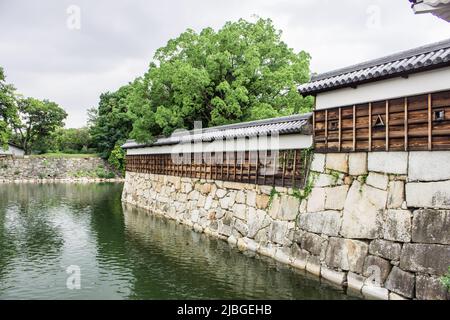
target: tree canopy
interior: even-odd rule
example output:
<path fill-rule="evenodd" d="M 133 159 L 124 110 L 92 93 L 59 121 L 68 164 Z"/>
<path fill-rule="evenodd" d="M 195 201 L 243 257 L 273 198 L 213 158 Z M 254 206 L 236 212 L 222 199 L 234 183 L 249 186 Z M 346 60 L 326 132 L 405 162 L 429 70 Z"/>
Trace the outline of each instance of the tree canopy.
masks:
<path fill-rule="evenodd" d="M 47 138 L 56 130 L 60 127 L 64 126 L 64 120 L 67 116 L 67 113 L 56 103 L 46 100 L 40 100 L 33 98 L 20 98 L 17 100 L 18 118 L 12 125 L 15 133 L 15 139 L 25 151 L 26 155 L 30 153 L 33 145 L 39 141 Z"/>
<path fill-rule="evenodd" d="M 129 100 L 133 93 L 134 88 L 131 84 L 122 87 L 115 92 L 109 92 L 101 94 L 98 108 L 93 108 L 89 110 L 89 114 L 90 134 L 91 134 L 93 143 L 104 158 L 108 158 L 111 152 L 117 144 L 123 143 L 127 138 L 132 128 L 132 115 L 129 111 Z"/>
<path fill-rule="evenodd" d="M 12 131 L 10 124 L 17 120 L 17 106 L 15 96 L 15 89 L 13 85 L 6 83 L 5 78 L 4 72 L 2 67 L 0 67 L 0 147 L 5 147 L 10 139 Z"/>
<path fill-rule="evenodd" d="M 157 50 L 146 74 L 129 85 L 132 89 L 128 103 L 134 120 L 131 136 L 140 141 L 148 141 L 158 134 L 169 134 L 176 128 L 192 128 L 195 121 L 202 121 L 203 126 L 219 125 L 248 120 L 253 120 L 305 112 L 310 110 L 312 106 L 311 98 L 304 98 L 298 94 L 297 85 L 309 80 L 309 65 L 310 57 L 304 50 L 297 53 L 281 40 L 281 32 L 274 27 L 270 19 L 260 19 L 253 23 L 242 19 L 236 22 L 227 22 L 218 32 L 209 27 L 198 33 L 189 29 L 176 38 L 169 41 L 166 46 Z"/>

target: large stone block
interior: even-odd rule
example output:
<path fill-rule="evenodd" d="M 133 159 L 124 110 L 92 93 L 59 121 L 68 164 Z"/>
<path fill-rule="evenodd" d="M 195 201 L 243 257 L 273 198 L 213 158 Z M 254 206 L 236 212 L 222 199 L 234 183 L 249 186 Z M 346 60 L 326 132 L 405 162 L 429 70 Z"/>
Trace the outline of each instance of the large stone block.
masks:
<path fill-rule="evenodd" d="M 357 292 L 360 292 L 364 285 L 365 278 L 361 275 L 352 272 L 348 272 L 347 277 L 347 282 L 348 288 Z"/>
<path fill-rule="evenodd" d="M 236 203 L 233 207 L 232 209 L 234 216 L 234 217 L 238 218 L 242 220 L 246 220 L 246 205 L 244 204 L 240 204 Z"/>
<path fill-rule="evenodd" d="M 250 190 L 248 191 L 247 192 L 247 196 L 246 203 L 248 206 L 255 207 L 256 205 L 256 192 L 251 190 Z"/>
<path fill-rule="evenodd" d="M 315 256 L 309 255 L 307 259 L 306 270 L 308 272 L 314 275 L 319 277 L 320 275 L 321 268 L 320 259 L 318 256 Z"/>
<path fill-rule="evenodd" d="M 236 182 L 224 181 L 223 183 L 223 187 L 226 189 L 242 190 L 245 187 L 244 184 Z"/>
<path fill-rule="evenodd" d="M 337 271 L 324 267 L 322 267 L 321 270 L 321 277 L 336 284 L 341 286 L 345 283 L 346 277 L 346 273 Z"/>
<path fill-rule="evenodd" d="M 378 286 L 370 284 L 365 284 L 362 289 L 362 293 L 366 299 L 389 300 L 389 291 L 385 288 Z"/>
<path fill-rule="evenodd" d="M 269 238 L 272 242 L 280 244 L 284 244 L 288 229 L 288 222 L 286 221 L 272 221 L 269 228 Z"/>
<path fill-rule="evenodd" d="M 291 265 L 296 268 L 301 269 L 306 269 L 307 260 L 310 254 L 305 250 L 301 249 L 297 244 L 293 244 L 291 248 L 291 254 L 292 260 Z"/>
<path fill-rule="evenodd" d="M 409 154 L 409 158 L 408 177 L 409 181 L 429 181 L 450 180 L 450 151 L 411 151 Z"/>
<path fill-rule="evenodd" d="M 387 207 L 390 208 L 401 208 L 402 205 L 405 199 L 404 196 L 404 182 L 402 181 L 390 181 L 388 187 L 388 194 Z"/>
<path fill-rule="evenodd" d="M 267 208 L 269 204 L 270 198 L 268 195 L 263 194 L 260 194 L 256 195 L 256 207 L 259 209 L 265 209 Z"/>
<path fill-rule="evenodd" d="M 385 174 L 381 174 L 373 172 L 372 173 L 371 171 L 367 177 L 366 183 L 369 185 L 379 189 L 386 190 L 388 185 L 389 179 L 389 177 Z"/>
<path fill-rule="evenodd" d="M 441 281 L 439 277 L 419 274 L 416 277 L 416 298 L 422 300 L 445 300 L 450 299 L 450 294 L 447 289 L 443 286 Z"/>
<path fill-rule="evenodd" d="M 346 173 L 348 173 L 348 154 L 344 153 L 328 153 L 326 156 L 326 169 L 334 170 Z"/>
<path fill-rule="evenodd" d="M 408 152 L 368 152 L 368 170 L 383 173 L 398 174 L 400 175 L 407 174 L 408 160 Z"/>
<path fill-rule="evenodd" d="M 384 239 L 395 241 L 404 242 L 411 242 L 411 212 L 408 210 L 402 210 L 390 209 L 385 212 L 384 216 L 383 231 L 383 235 Z"/>
<path fill-rule="evenodd" d="M 369 253 L 378 256 L 391 260 L 398 260 L 400 259 L 401 249 L 401 244 L 394 242 L 389 241 L 380 239 L 376 239 L 376 240 L 371 241 L 369 247 Z"/>
<path fill-rule="evenodd" d="M 394 266 L 387 279 L 385 285 L 386 288 L 405 297 L 412 298 L 414 297 L 415 277 L 413 273 L 406 272 L 397 267 Z"/>
<path fill-rule="evenodd" d="M 254 238 L 259 231 L 265 228 L 266 228 L 270 225 L 271 221 L 270 217 L 262 210 L 256 210 L 252 208 L 253 209 L 252 211 L 249 207 L 248 214 L 248 227 L 249 225 L 248 236 L 250 238 Z"/>
<path fill-rule="evenodd" d="M 307 202 L 307 210 L 308 212 L 312 212 L 323 211 L 325 207 L 325 192 L 324 188 L 313 188 Z"/>
<path fill-rule="evenodd" d="M 400 261 L 400 268 L 404 270 L 416 272 L 427 273 L 435 275 L 442 275 L 446 273 L 450 259 L 450 245 L 424 244 L 404 244 L 401 254 Z"/>
<path fill-rule="evenodd" d="M 424 209 L 414 211 L 413 215 L 412 234 L 412 241 L 422 243 L 450 244 L 450 210 L 442 210 Z"/>
<path fill-rule="evenodd" d="M 306 232 L 302 235 L 301 242 L 301 247 L 309 252 L 314 255 L 320 255 L 322 248 L 323 245 L 326 240 L 317 234 Z"/>
<path fill-rule="evenodd" d="M 443 181 L 439 182 L 415 183 L 406 183 L 406 199 L 408 207 L 414 207 L 421 208 L 419 207 L 442 209 L 450 209 L 450 181 Z"/>
<path fill-rule="evenodd" d="M 324 172 L 325 163 L 325 159 L 326 155 L 324 154 L 318 153 L 314 153 L 313 158 L 313 159 L 310 166 L 310 170 L 320 172 Z"/>
<path fill-rule="evenodd" d="M 367 255 L 368 249 L 368 245 L 362 241 L 346 239 L 331 237 L 328 244 L 325 261 L 329 267 L 340 268 L 343 270 L 348 270 L 359 273 L 362 273 L 365 259 Z"/>
<path fill-rule="evenodd" d="M 225 196 L 227 193 L 228 192 L 224 189 L 217 189 L 216 194 L 216 196 L 220 199 L 224 197 L 225 197 Z"/>
<path fill-rule="evenodd" d="M 238 219 L 234 219 L 234 223 L 233 226 L 236 231 L 242 236 L 247 236 L 248 232 L 248 228 L 247 224 L 245 224 L 242 220 Z"/>
<path fill-rule="evenodd" d="M 349 156 L 349 174 L 354 176 L 363 175 L 367 174 L 367 153 L 363 152 L 364 153 L 350 153 Z"/>
<path fill-rule="evenodd" d="M 325 209 L 338 210 L 342 210 L 344 206 L 347 194 L 349 187 L 348 185 L 344 185 L 336 187 L 326 188 L 325 189 L 325 198 L 326 196 L 325 205 Z"/>
<path fill-rule="evenodd" d="M 380 233 L 381 227 L 382 214 L 386 204 L 387 192 L 365 185 L 361 185 L 361 182 L 355 180 L 348 192 L 344 207 L 343 220 L 341 232 L 342 235 L 347 238 L 358 238 L 373 239 L 378 237 Z"/>
<path fill-rule="evenodd" d="M 236 197 L 235 199 L 236 203 L 244 204 L 246 201 L 246 195 L 244 191 L 245 190 L 240 190 L 236 193 Z"/>
<path fill-rule="evenodd" d="M 340 185 L 343 183 L 343 178 L 339 175 L 334 175 L 322 173 L 317 176 L 314 181 L 314 186 L 317 187 L 326 187 Z"/>
<path fill-rule="evenodd" d="M 291 220 L 295 220 L 299 212 L 300 201 L 299 198 L 293 196 L 283 195 L 279 196 L 275 195 L 272 201 L 271 206 L 269 210 L 269 214 L 273 219 L 284 220 L 288 221 Z"/>
<path fill-rule="evenodd" d="M 304 213 L 299 215 L 298 224 L 301 229 L 311 232 L 316 233 L 323 234 L 331 236 L 338 236 L 341 225 L 341 216 L 340 212 L 336 211 L 322 211 L 320 212 L 312 212 Z"/>
<path fill-rule="evenodd" d="M 391 270 L 391 266 L 390 262 L 382 258 L 370 255 L 366 257 L 364 265 L 363 274 L 366 277 L 372 278 L 376 284 L 377 283 L 380 287 L 384 283 L 389 274 Z"/>

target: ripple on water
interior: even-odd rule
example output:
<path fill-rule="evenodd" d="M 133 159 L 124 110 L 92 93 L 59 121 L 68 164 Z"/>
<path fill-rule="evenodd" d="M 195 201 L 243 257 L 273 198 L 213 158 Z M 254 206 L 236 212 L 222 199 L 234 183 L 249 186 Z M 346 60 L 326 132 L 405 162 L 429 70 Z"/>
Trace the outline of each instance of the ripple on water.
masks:
<path fill-rule="evenodd" d="M 157 299 L 195 298 L 206 299 L 218 298 L 231 299 L 345 299 L 350 298 L 332 287 L 320 282 L 315 278 L 280 265 L 269 259 L 241 254 L 224 242 L 194 232 L 186 227 L 160 217 L 152 216 L 138 209 L 123 210 L 120 200 L 122 184 L 108 184 L 72 185 L 68 184 L 24 185 L 0 185 L 0 290 L 0 298 L 43 299 Z M 68 266 L 78 266 L 81 271 L 81 290 L 69 290 L 66 285 L 69 275 L 66 270 Z"/>

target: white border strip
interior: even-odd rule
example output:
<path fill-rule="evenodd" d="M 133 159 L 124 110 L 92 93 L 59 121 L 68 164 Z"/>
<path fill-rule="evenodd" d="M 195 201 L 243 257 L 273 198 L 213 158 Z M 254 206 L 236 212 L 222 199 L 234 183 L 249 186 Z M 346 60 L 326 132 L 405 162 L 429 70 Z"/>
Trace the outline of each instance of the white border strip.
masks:
<path fill-rule="evenodd" d="M 163 154 L 203 152 L 221 152 L 244 151 L 273 150 L 306 149 L 312 146 L 312 135 L 292 134 L 291 135 L 254 137 L 247 139 L 242 138 L 236 139 L 215 141 L 211 142 L 200 142 L 193 144 L 182 144 L 137 148 L 127 149 L 127 155 Z"/>

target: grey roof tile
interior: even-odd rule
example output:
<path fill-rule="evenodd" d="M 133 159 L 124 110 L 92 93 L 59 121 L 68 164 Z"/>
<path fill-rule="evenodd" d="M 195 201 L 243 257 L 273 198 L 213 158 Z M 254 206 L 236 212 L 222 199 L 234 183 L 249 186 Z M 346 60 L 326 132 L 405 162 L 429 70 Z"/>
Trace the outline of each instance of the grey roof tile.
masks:
<path fill-rule="evenodd" d="M 260 135 L 277 134 L 302 133 L 309 134 L 311 129 L 309 125 L 312 114 L 309 113 L 301 115 L 296 115 L 253 121 L 221 126 L 206 128 L 200 131 L 193 130 L 181 133 L 175 133 L 168 137 L 164 137 L 158 138 L 154 143 L 138 143 L 133 140 L 129 140 L 121 147 L 125 149 L 138 148 L 152 146 L 158 146 L 193 142 L 218 140 L 242 137 L 251 137 Z"/>
<path fill-rule="evenodd" d="M 404 51 L 384 57 L 344 68 L 321 74 L 312 76 L 311 81 L 298 87 L 299 92 L 304 95 L 310 95 L 325 91 L 333 90 L 338 88 L 355 86 L 359 84 L 371 81 L 375 81 L 386 78 L 423 71 L 450 65 L 450 39 Z"/>

